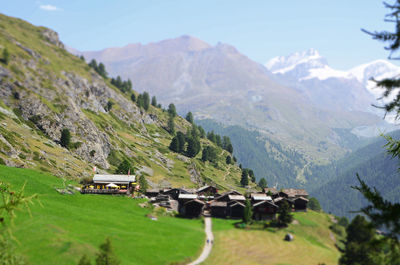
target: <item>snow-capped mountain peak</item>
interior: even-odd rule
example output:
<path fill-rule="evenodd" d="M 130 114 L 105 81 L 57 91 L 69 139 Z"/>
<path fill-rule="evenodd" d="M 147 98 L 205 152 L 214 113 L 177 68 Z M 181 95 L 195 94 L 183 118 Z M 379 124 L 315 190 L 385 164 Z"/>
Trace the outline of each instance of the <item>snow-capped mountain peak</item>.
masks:
<path fill-rule="evenodd" d="M 307 64 L 311 66 L 321 66 L 326 64 L 325 59 L 321 57 L 318 51 L 312 48 L 308 50 L 300 52 L 296 52 L 288 56 L 279 56 L 272 59 L 265 64 L 266 68 L 272 72 L 276 74 L 277 73 L 283 74 L 294 69 L 297 65 Z"/>
<path fill-rule="evenodd" d="M 400 75 L 400 67 L 395 65 L 390 62 L 386 60 L 376 60 L 369 63 L 363 64 L 353 68 L 348 71 L 351 74 L 360 82 L 368 87 L 369 81 L 372 77 L 376 80 L 381 80 L 385 78 L 391 78 Z"/>
<path fill-rule="evenodd" d="M 314 49 L 310 49 L 308 50 L 294 53 L 288 56 L 282 56 L 276 57 L 272 59 L 265 64 L 266 68 L 270 70 L 274 74 L 286 76 L 296 79 L 300 81 L 305 80 L 316 78 L 323 80 L 333 77 L 338 78 L 352 78 L 349 73 L 333 69 L 328 65 L 326 59 L 320 55 L 318 51 Z"/>

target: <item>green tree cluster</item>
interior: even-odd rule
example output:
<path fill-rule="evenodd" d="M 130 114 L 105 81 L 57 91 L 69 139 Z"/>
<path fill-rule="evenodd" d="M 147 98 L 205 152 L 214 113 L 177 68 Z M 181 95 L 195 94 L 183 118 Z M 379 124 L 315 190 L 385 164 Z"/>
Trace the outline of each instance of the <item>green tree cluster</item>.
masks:
<path fill-rule="evenodd" d="M 266 188 L 267 186 L 267 182 L 265 178 L 261 178 L 259 182 L 258 181 L 258 186 L 262 189 Z"/>
<path fill-rule="evenodd" d="M 181 132 L 180 133 L 179 131 L 175 137 L 174 136 L 170 144 L 169 148 L 171 151 L 179 153 L 189 157 L 194 157 L 200 152 L 201 148 L 200 140 L 198 136 L 191 130 L 190 132 L 189 130 L 186 136 Z M 170 119 L 173 123 L 173 120 L 171 116 Z M 192 129 L 196 126 L 194 125 L 193 124 Z"/>
<path fill-rule="evenodd" d="M 140 187 L 139 190 L 141 193 L 145 193 L 148 188 L 148 183 L 144 175 L 141 175 L 139 178 L 139 183 Z"/>
<path fill-rule="evenodd" d="M 308 204 L 308 208 L 315 211 L 320 211 L 322 210 L 322 206 L 321 208 L 319 201 L 314 197 L 311 197 L 309 200 Z"/>
<path fill-rule="evenodd" d="M 115 172 L 117 174 L 128 174 L 129 170 L 132 175 L 134 172 L 134 170 L 132 166 L 128 160 L 124 159 L 118 166 Z"/>
<path fill-rule="evenodd" d="M 94 59 L 92 59 L 88 65 L 93 69 L 101 76 L 106 79 L 108 78 L 107 75 L 108 75 L 106 71 L 105 65 L 102 63 L 97 64 L 97 61 Z"/>
<path fill-rule="evenodd" d="M 150 97 L 149 93 L 145 91 L 141 94 L 139 94 L 136 101 L 137 105 L 139 108 L 143 108 L 147 112 L 150 106 Z"/>
<path fill-rule="evenodd" d="M 207 146 L 203 148 L 202 153 L 202 161 L 205 162 L 207 161 L 212 162 L 216 162 L 218 157 L 216 148 L 215 148 L 211 146 Z"/>
<path fill-rule="evenodd" d="M 339 265 L 356 265 L 360 264 L 367 265 L 372 265 L 385 264 L 381 259 L 380 252 L 380 248 L 372 242 L 375 240 L 375 229 L 363 216 L 357 215 L 346 229 L 347 235 L 345 242 L 345 248 L 342 250 L 343 254 L 339 261 Z"/>
<path fill-rule="evenodd" d="M 214 131 L 212 131 L 207 133 L 207 138 L 218 146 L 222 148 L 232 154 L 233 152 L 233 146 L 229 137 L 228 136 L 224 136 L 221 138 L 222 137 L 218 134 L 215 134 Z"/>
<path fill-rule="evenodd" d="M 111 84 L 118 88 L 121 92 L 126 93 L 131 93 L 132 91 L 132 83 L 130 79 L 129 79 L 126 81 L 122 81 L 122 79 L 118 74 L 117 78 L 111 78 Z"/>

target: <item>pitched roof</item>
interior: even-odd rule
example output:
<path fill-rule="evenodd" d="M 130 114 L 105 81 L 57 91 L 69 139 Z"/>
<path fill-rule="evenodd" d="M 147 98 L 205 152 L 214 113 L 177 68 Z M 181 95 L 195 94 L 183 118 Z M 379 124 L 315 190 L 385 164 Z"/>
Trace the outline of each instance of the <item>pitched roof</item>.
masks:
<path fill-rule="evenodd" d="M 309 195 L 305 189 L 295 189 L 292 188 L 288 189 L 283 189 L 283 192 L 289 196 L 289 197 L 302 196 L 307 196 Z"/>
<path fill-rule="evenodd" d="M 179 194 L 178 199 L 197 199 L 198 197 L 198 195 L 196 194 Z"/>
<path fill-rule="evenodd" d="M 264 188 L 264 192 L 266 193 L 271 192 L 273 194 L 279 193 L 278 192 L 278 190 L 277 189 L 272 187 L 273 188 Z"/>
<path fill-rule="evenodd" d="M 246 200 L 244 196 L 242 195 L 231 195 L 229 194 L 228 196 L 229 200 L 243 201 Z"/>
<path fill-rule="evenodd" d="M 253 207 L 254 207 L 264 204 L 268 204 L 274 207 L 278 208 L 277 204 L 276 206 L 272 201 L 263 200 L 265 201 L 261 201 L 253 205 Z"/>
<path fill-rule="evenodd" d="M 309 200 L 305 198 L 300 196 L 300 197 L 294 199 L 293 201 L 300 200 L 307 201 L 308 203 Z"/>
<path fill-rule="evenodd" d="M 211 208 L 212 207 L 225 207 L 227 206 L 227 202 L 213 201 L 210 203 Z"/>
<path fill-rule="evenodd" d="M 204 186 L 198 189 L 197 192 L 200 192 L 205 190 L 209 188 L 214 188 L 214 189 L 216 188 L 208 185 L 207 185 L 205 186 Z"/>
<path fill-rule="evenodd" d="M 188 201 L 183 205 L 191 204 L 192 203 L 196 203 L 204 205 L 205 203 L 204 202 L 197 199 L 193 199 L 193 200 Z"/>
<path fill-rule="evenodd" d="M 241 206 L 241 207 L 245 207 L 245 205 L 239 202 L 236 202 L 232 204 L 231 203 L 230 207 Z"/>
<path fill-rule="evenodd" d="M 99 174 L 95 174 L 93 178 L 93 182 L 96 183 L 109 183 L 122 184 L 131 182 L 135 182 L 136 178 L 134 175 L 115 175 Z"/>
<path fill-rule="evenodd" d="M 272 198 L 263 193 L 252 193 L 251 196 L 252 199 L 255 200 L 272 200 Z"/>

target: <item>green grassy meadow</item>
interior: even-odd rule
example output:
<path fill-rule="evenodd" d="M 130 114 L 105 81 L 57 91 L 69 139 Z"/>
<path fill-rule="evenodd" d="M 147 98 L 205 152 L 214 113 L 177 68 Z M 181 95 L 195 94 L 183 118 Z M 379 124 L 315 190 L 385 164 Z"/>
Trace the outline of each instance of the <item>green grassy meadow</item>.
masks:
<path fill-rule="evenodd" d="M 331 264 L 337 264 L 340 254 L 335 245 L 335 240 L 338 240 L 328 228 L 331 223 L 330 218 L 327 214 L 309 211 L 305 213 L 303 212 L 294 213 L 294 218 L 296 221 L 287 228 L 283 229 L 270 228 L 266 230 L 250 230 L 238 229 L 234 227 L 235 220 L 213 219 L 213 230 L 215 238 L 214 247 L 209 258 L 206 260 L 205 264 L 233 264 L 237 265 L 242 264 L 272 264 L 276 265 L 281 264 L 290 265 L 316 265 L 320 263 Z M 288 242 L 283 240 L 286 233 L 289 232 L 294 235 L 294 241 Z"/>
<path fill-rule="evenodd" d="M 156 222 L 145 216 L 150 211 L 137 205 L 143 201 L 120 196 L 96 195 L 82 195 L 78 193 L 74 195 L 60 195 L 53 187 L 62 188 L 63 184 L 62 179 L 32 170 L 0 166 L 0 180 L 11 184 L 13 190 L 20 189 L 26 182 L 25 194 L 38 194 L 39 198 L 31 208 L 31 217 L 26 210 L 18 212 L 15 220 L 14 235 L 19 242 L 17 250 L 26 257 L 31 264 L 77 264 L 81 256 L 86 253 L 94 260 L 99 245 L 104 242 L 106 237 L 110 237 L 116 254 L 123 264 L 167 264 L 175 262 L 183 262 L 196 258 L 201 251 L 204 240 L 203 223 L 199 220 L 192 220 L 169 217 L 160 217 Z"/>

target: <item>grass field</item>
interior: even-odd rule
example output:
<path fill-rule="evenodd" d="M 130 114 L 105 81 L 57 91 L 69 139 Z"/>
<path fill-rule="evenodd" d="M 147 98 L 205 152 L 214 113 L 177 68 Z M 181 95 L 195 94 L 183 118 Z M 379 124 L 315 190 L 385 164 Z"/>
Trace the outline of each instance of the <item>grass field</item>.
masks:
<path fill-rule="evenodd" d="M 32 217 L 25 211 L 17 212 L 14 234 L 19 242 L 18 251 L 26 256 L 30 264 L 77 264 L 82 254 L 86 253 L 93 258 L 99 246 L 107 236 L 111 238 L 116 253 L 123 264 L 168 264 L 174 262 L 181 262 L 193 259 L 201 252 L 204 238 L 203 225 L 201 220 L 191 220 L 168 217 L 160 217 L 156 222 L 144 216 L 150 211 L 137 206 L 140 201 L 126 197 L 101 195 L 59 195 L 53 187 L 62 187 L 62 179 L 32 170 L 0 166 L 0 181 L 11 183 L 13 190 L 18 189 L 26 182 L 25 194 L 38 193 L 41 204 L 37 203 L 31 207 Z"/>
<path fill-rule="evenodd" d="M 263 230 L 244 230 L 234 228 L 233 224 L 238 221 L 218 219 L 213 219 L 213 230 L 215 237 L 214 247 L 210 256 L 207 260 L 205 264 L 267 264 L 286 265 L 290 264 L 295 265 L 305 264 L 316 265 L 320 263 L 331 264 L 336 264 L 340 255 L 334 244 L 333 234 L 329 231 L 330 220 L 329 215 L 310 211 L 306 213 L 295 213 L 296 224 L 291 224 L 288 228 L 280 230 L 275 229 Z M 290 242 L 283 241 L 284 237 L 287 232 L 294 234 L 294 241 Z"/>

